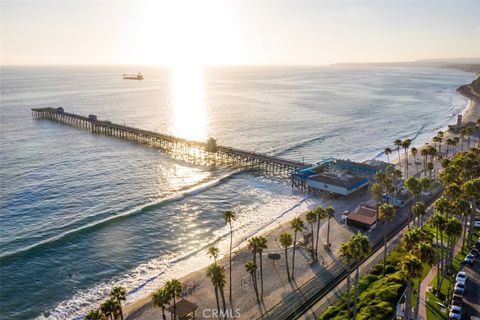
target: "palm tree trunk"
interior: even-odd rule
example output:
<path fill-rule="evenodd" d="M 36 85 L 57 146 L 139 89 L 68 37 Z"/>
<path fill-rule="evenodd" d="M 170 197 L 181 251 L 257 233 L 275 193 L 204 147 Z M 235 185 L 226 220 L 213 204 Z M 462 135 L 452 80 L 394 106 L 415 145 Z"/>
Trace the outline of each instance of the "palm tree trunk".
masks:
<path fill-rule="evenodd" d="M 229 264 L 229 299 L 231 305 L 232 303 L 232 250 L 233 232 L 231 222 L 229 223 L 230 227 L 230 245 Z"/>
<path fill-rule="evenodd" d="M 420 302 L 420 287 L 421 281 L 419 281 L 419 286 L 416 299 L 416 303 L 414 311 L 414 319 L 418 319 L 419 308 Z"/>
<path fill-rule="evenodd" d="M 294 275 L 295 261 L 296 244 L 297 235 L 297 231 L 296 230 L 294 234 L 293 251 L 292 264 L 292 268 L 291 279 L 294 279 Z"/>
<path fill-rule="evenodd" d="M 356 320 L 357 312 L 357 303 L 359 291 L 359 283 L 358 285 L 359 279 L 359 265 L 357 261 L 357 265 L 355 277 L 355 288 L 354 303 L 354 307 L 353 320 Z"/>
<path fill-rule="evenodd" d="M 405 319 L 409 320 L 410 319 L 411 307 L 411 280 L 408 279 L 407 282 L 407 286 L 405 299 Z"/>
<path fill-rule="evenodd" d="M 315 257 L 314 244 L 314 230 L 313 223 L 310 224 L 311 228 L 311 239 L 312 243 L 311 254 L 312 260 L 315 261 Z"/>
<path fill-rule="evenodd" d="M 472 244 L 472 240 L 474 229 L 475 216 L 476 208 L 476 198 L 474 197 L 472 197 L 471 202 L 471 207 L 470 222 L 468 240 L 467 245 L 470 247 L 473 243 Z"/>
<path fill-rule="evenodd" d="M 386 273 L 386 269 L 387 251 L 387 244 L 386 227 L 386 220 L 384 220 L 383 232 L 384 244 L 384 255 L 383 272 L 384 277 Z"/>
<path fill-rule="evenodd" d="M 285 249 L 285 262 L 286 266 L 287 276 L 289 282 L 291 281 L 289 269 L 288 260 L 288 252 L 286 247 Z"/>
<path fill-rule="evenodd" d="M 443 282 L 443 278 L 445 274 L 444 269 L 444 262 L 443 253 L 444 249 L 443 240 L 443 232 L 444 231 L 440 230 L 441 249 L 440 251 L 441 253 L 440 265 L 440 269 L 438 273 L 438 277 L 440 277 L 440 280 L 439 285 L 437 289 L 437 293 L 439 291 L 441 287 Z"/>
<path fill-rule="evenodd" d="M 315 253 L 315 260 L 318 261 L 318 247 L 319 239 L 320 223 L 320 217 L 318 217 L 317 224 L 316 236 Z"/>
<path fill-rule="evenodd" d="M 390 163 L 389 158 L 389 154 L 387 152 L 386 156 L 387 154 L 387 163 Z"/>
<path fill-rule="evenodd" d="M 436 246 L 437 250 L 435 252 L 436 256 L 437 270 L 437 285 L 436 296 L 438 297 L 440 286 L 440 262 L 438 250 L 439 246 L 439 240 L 438 242 L 439 232 L 439 227 L 437 224 L 436 229 Z"/>
<path fill-rule="evenodd" d="M 166 308 L 162 307 L 162 319 L 165 320 L 166 320 L 165 309 Z"/>
<path fill-rule="evenodd" d="M 252 272 L 251 277 L 252 275 L 252 280 L 253 284 L 256 297 L 258 303 L 259 302 L 260 302 L 258 290 L 257 281 L 255 272 Z"/>
<path fill-rule="evenodd" d="M 215 285 L 214 290 L 215 288 L 215 295 L 216 301 L 217 309 L 220 313 L 221 308 L 220 310 L 219 294 L 219 291 L 218 293 L 219 289 L 218 286 Z"/>
<path fill-rule="evenodd" d="M 263 273 L 263 263 L 262 252 L 259 252 L 260 266 L 260 272 L 261 288 L 261 296 L 263 300 L 264 290 Z"/>
<path fill-rule="evenodd" d="M 177 315 L 176 308 L 177 310 L 176 305 L 176 298 L 174 293 L 173 296 L 173 312 L 174 320 L 178 319 L 177 318 L 177 316 L 176 313 Z"/>
<path fill-rule="evenodd" d="M 398 160 L 399 166 L 401 169 L 401 165 L 400 150 L 399 152 L 400 148 L 397 148 Z"/>
<path fill-rule="evenodd" d="M 226 304 L 224 291 L 224 287 L 220 287 L 219 290 L 223 306 L 223 310 L 226 315 Z"/>
<path fill-rule="evenodd" d="M 347 318 L 350 318 L 350 291 L 351 287 L 350 270 L 350 263 L 347 263 L 347 291 L 346 295 L 347 303 Z"/>
<path fill-rule="evenodd" d="M 329 251 L 330 249 L 330 244 L 329 240 L 330 230 L 330 219 L 332 218 L 328 217 L 327 226 L 327 247 Z"/>
<path fill-rule="evenodd" d="M 462 245 L 462 249 L 461 249 L 463 252 L 465 245 L 466 236 L 467 226 L 467 221 L 468 217 L 466 215 L 464 218 L 463 232 Z"/>

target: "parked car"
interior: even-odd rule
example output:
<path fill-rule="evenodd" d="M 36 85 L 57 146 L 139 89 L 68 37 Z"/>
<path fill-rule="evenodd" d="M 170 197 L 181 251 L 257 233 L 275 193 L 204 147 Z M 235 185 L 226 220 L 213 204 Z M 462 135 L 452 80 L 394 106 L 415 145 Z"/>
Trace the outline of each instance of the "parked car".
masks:
<path fill-rule="evenodd" d="M 465 283 L 458 282 L 456 284 L 455 283 L 454 292 L 457 291 L 457 290 L 462 292 L 463 295 L 465 292 Z"/>
<path fill-rule="evenodd" d="M 467 265 L 472 265 L 474 262 L 475 258 L 473 254 L 469 254 L 465 257 L 464 262 Z"/>
<path fill-rule="evenodd" d="M 464 291 L 464 289 L 460 289 L 456 288 L 458 289 L 454 289 L 453 293 L 453 297 L 457 297 L 458 299 L 458 297 L 463 299 Z"/>
<path fill-rule="evenodd" d="M 452 299 L 452 305 L 455 305 L 460 307 L 463 306 L 463 299 L 461 297 L 457 297 L 453 296 Z"/>
<path fill-rule="evenodd" d="M 474 223 L 474 228 L 480 228 L 480 220 L 475 220 Z"/>
<path fill-rule="evenodd" d="M 470 255 L 471 253 L 476 259 L 479 255 L 480 251 L 478 249 L 474 248 L 470 251 Z"/>
<path fill-rule="evenodd" d="M 463 271 L 459 271 L 457 274 L 456 279 L 455 279 L 457 283 L 461 283 L 465 284 L 465 283 L 467 279 L 467 274 Z"/>
<path fill-rule="evenodd" d="M 479 250 L 480 250 L 480 239 L 478 239 L 475 244 L 475 248 Z"/>
<path fill-rule="evenodd" d="M 449 309 L 449 319 L 460 320 L 461 318 L 461 308 L 457 306 L 450 306 Z"/>

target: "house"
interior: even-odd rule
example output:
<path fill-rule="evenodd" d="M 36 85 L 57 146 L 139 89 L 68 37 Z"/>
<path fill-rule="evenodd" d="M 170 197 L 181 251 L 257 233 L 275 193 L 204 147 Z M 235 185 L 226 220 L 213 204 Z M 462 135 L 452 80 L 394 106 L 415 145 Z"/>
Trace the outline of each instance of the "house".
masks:
<path fill-rule="evenodd" d="M 384 200 L 389 203 L 396 207 L 402 207 L 408 204 L 413 198 L 412 194 L 407 191 L 407 190 L 403 189 L 393 194 L 389 195 L 388 194 L 383 196 Z"/>
<path fill-rule="evenodd" d="M 355 227 L 361 229 L 370 231 L 376 228 L 377 222 L 377 210 L 368 206 L 364 204 L 360 204 L 353 212 L 345 211 L 342 215 L 342 220 L 346 225 Z"/>
<path fill-rule="evenodd" d="M 339 173 L 326 172 L 309 176 L 306 180 L 307 186 L 315 190 L 320 190 L 337 194 L 346 196 L 358 190 L 368 186 L 369 182 L 367 178 L 355 176 L 339 174 Z"/>

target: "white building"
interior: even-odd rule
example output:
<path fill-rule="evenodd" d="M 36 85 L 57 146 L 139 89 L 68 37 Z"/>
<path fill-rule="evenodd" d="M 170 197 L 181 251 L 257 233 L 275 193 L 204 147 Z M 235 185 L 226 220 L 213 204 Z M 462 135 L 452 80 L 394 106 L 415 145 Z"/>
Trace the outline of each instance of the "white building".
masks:
<path fill-rule="evenodd" d="M 355 176 L 347 175 L 343 175 L 331 173 L 321 173 L 319 174 L 313 175 L 307 178 L 306 183 L 308 187 L 318 190 L 321 190 L 345 196 L 350 194 L 364 187 L 368 186 L 369 182 L 367 178 Z"/>

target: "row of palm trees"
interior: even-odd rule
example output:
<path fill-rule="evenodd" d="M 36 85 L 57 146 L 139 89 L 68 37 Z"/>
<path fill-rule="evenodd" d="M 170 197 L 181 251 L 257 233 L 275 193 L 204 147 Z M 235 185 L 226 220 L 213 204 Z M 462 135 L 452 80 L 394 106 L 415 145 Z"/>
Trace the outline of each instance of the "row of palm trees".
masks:
<path fill-rule="evenodd" d="M 262 257 L 264 250 L 268 249 L 267 239 L 261 235 L 248 239 L 248 247 L 252 253 L 252 259 L 248 260 L 245 265 L 245 269 L 251 276 L 253 286 L 257 301 L 258 303 L 263 299 L 264 293 L 263 268 L 263 261 Z M 318 262 L 318 255 L 320 232 L 320 220 L 327 217 L 327 232 L 326 239 L 327 241 L 325 245 L 326 249 L 330 248 L 330 220 L 334 217 L 335 211 L 333 207 L 323 208 L 319 207 L 306 213 L 306 223 L 310 226 L 309 235 L 310 233 L 311 244 L 309 249 L 312 261 Z M 293 238 L 291 233 L 287 232 L 281 233 L 279 237 L 280 246 L 284 249 L 285 259 L 285 265 L 287 276 L 289 282 L 293 281 L 295 277 L 295 261 L 297 246 L 296 246 L 299 233 L 306 229 L 305 223 L 300 217 L 296 217 L 290 222 L 290 226 L 293 232 Z M 258 271 L 257 256 L 258 255 L 260 278 L 260 291 L 258 287 L 257 270 Z M 288 249 L 292 246 L 291 266 L 289 263 Z"/>
<path fill-rule="evenodd" d="M 358 233 L 349 240 L 341 245 L 339 251 L 339 255 L 344 262 L 345 268 L 347 272 L 347 292 L 346 296 L 347 304 L 347 311 L 348 317 L 350 320 L 351 300 L 351 272 L 352 264 L 356 265 L 356 270 L 354 280 L 354 289 L 353 312 L 353 319 L 356 320 L 359 289 L 359 269 L 361 260 L 369 255 L 371 248 L 370 243 L 367 237 L 361 233 Z"/>

